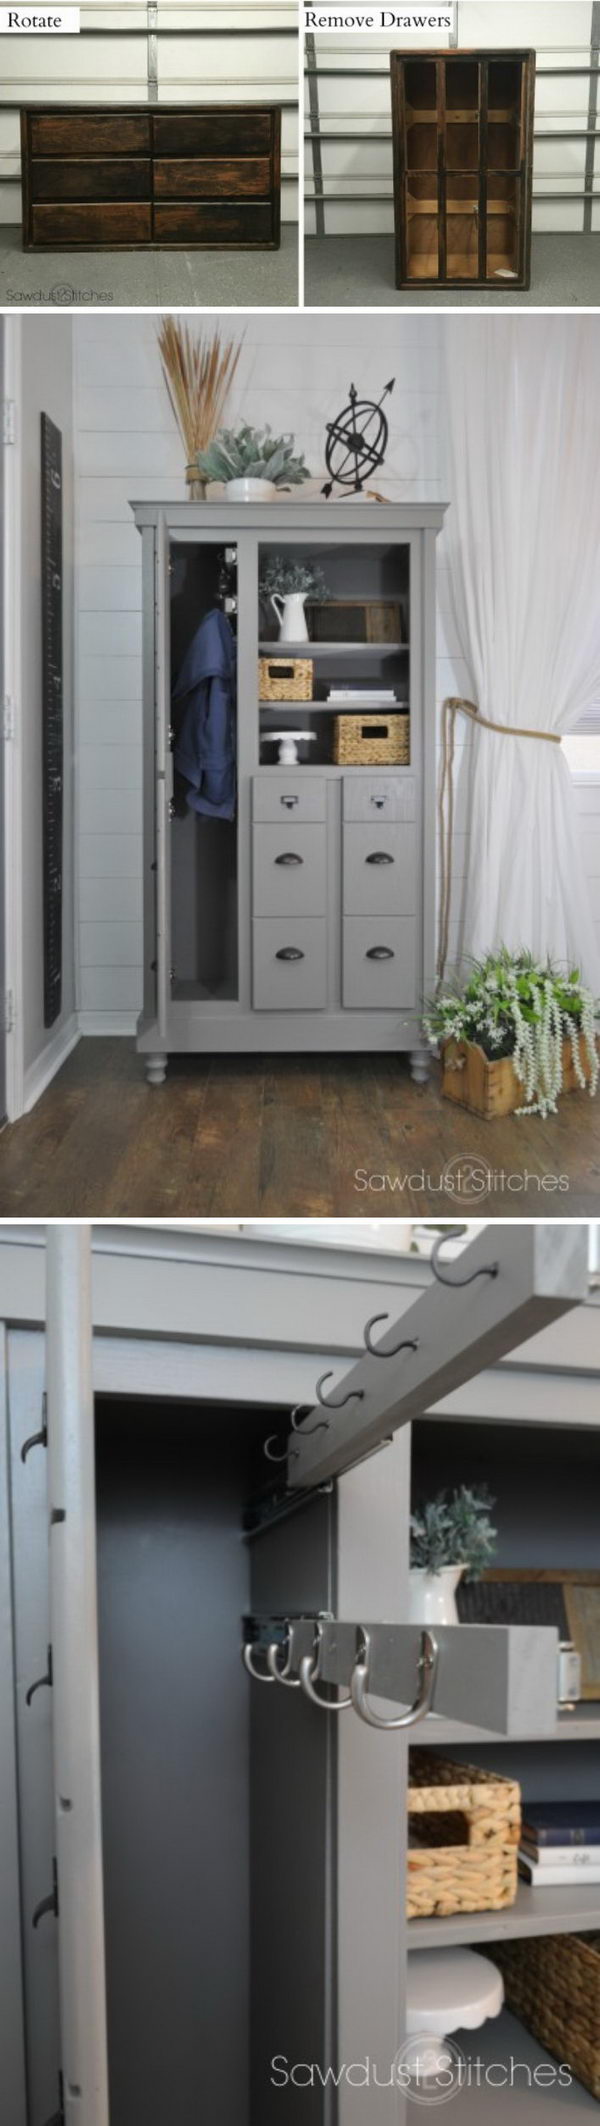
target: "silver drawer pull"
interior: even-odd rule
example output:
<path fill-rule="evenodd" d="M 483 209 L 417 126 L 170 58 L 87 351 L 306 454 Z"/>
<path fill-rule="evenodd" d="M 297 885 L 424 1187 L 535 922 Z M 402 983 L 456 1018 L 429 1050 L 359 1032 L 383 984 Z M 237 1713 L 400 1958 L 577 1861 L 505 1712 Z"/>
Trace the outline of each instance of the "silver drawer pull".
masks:
<path fill-rule="evenodd" d="M 279 949 L 275 955 L 277 959 L 288 962 L 299 961 L 305 957 L 304 952 L 298 948 L 290 946 L 288 947 Z"/>
<path fill-rule="evenodd" d="M 299 854 L 287 851 L 278 855 L 275 859 L 276 864 L 282 866 L 299 866 L 303 864 L 304 860 Z"/>
<path fill-rule="evenodd" d="M 291 795 L 280 795 L 280 803 L 287 808 L 290 809 L 297 805 L 299 800 L 297 794 Z"/>
<path fill-rule="evenodd" d="M 392 948 L 384 945 L 367 948 L 366 956 L 377 961 L 391 960 L 395 956 Z"/>
<path fill-rule="evenodd" d="M 367 864 L 378 865 L 389 865 L 394 863 L 394 857 L 388 852 L 381 851 L 368 854 L 365 860 Z"/>

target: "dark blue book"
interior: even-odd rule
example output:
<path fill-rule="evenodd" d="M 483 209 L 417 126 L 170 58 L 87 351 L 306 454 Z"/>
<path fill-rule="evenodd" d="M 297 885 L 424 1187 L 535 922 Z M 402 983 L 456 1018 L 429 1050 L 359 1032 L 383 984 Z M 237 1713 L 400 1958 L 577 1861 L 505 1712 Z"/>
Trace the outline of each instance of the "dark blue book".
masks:
<path fill-rule="evenodd" d="M 528 1802 L 524 1804 L 522 1829 L 523 1839 L 529 1846 L 581 1844 L 600 1845 L 600 1802 L 575 1800 L 556 1802 Z"/>

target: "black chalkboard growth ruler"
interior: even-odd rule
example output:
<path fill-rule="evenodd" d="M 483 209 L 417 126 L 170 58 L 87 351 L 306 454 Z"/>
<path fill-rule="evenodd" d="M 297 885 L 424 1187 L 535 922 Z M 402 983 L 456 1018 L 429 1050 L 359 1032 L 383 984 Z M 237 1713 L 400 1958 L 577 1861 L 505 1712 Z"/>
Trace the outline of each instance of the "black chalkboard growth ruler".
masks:
<path fill-rule="evenodd" d="M 42 736 L 44 988 L 44 1025 L 50 1027 L 60 1014 L 62 983 L 62 896 L 64 752 L 62 568 L 62 435 L 49 417 L 41 414 L 42 490 Z"/>

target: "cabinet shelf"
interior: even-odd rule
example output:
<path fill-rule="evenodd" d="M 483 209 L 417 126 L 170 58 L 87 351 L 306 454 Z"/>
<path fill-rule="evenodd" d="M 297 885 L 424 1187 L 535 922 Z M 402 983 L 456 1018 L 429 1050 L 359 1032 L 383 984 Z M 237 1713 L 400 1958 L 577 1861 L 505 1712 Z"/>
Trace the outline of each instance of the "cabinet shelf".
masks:
<path fill-rule="evenodd" d="M 316 658 L 334 658 L 348 655 L 375 656 L 395 654 L 409 650 L 409 643 L 390 640 L 383 642 L 359 642 L 355 641 L 342 641 L 323 643 L 308 641 L 301 642 L 259 641 L 259 650 L 261 655 L 284 660 L 297 657 Z"/>
<path fill-rule="evenodd" d="M 433 1713 L 427 1716 L 424 1737 L 428 1746 L 454 1747 L 475 1744 L 501 1743 L 505 1739 L 500 1735 L 494 1735 L 474 1724 L 466 1724 L 443 1718 Z M 558 1711 L 554 1733 L 543 1737 L 544 1742 L 560 1743 L 565 1742 L 600 1741 L 600 1703 L 592 1702 L 579 1704 L 574 1712 Z M 521 1735 L 512 1737 L 513 1741 L 534 1742 L 540 1739 L 536 1733 L 525 1729 Z"/>
<path fill-rule="evenodd" d="M 427 1949 L 468 1944 L 475 1947 L 480 1943 L 502 1938 L 510 1939 L 561 1932 L 569 1933 L 600 1928 L 600 1885 L 585 1885 L 578 1880 L 572 1885 L 537 1889 L 519 1882 L 515 1904 L 502 1910 L 458 1913 L 446 1918 L 436 1917 L 409 1921 L 407 1927 L 407 1949 Z"/>
<path fill-rule="evenodd" d="M 346 713 L 355 715 L 363 712 L 362 704 L 358 701 L 339 703 L 326 703 L 310 700 L 290 700 L 271 702 L 261 701 L 259 705 L 261 713 L 266 710 L 275 717 L 282 712 L 293 712 L 298 716 L 308 713 L 333 716 Z M 409 712 L 409 703 L 389 702 L 378 703 L 368 702 L 364 706 L 364 714 L 389 717 L 394 715 L 407 716 Z"/>

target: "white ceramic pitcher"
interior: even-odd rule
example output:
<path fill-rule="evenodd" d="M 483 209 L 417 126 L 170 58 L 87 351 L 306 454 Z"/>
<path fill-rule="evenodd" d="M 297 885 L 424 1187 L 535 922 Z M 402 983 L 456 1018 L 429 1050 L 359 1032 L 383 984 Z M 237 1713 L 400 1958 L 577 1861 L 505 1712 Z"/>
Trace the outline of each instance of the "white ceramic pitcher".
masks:
<path fill-rule="evenodd" d="M 294 592 L 284 596 L 276 593 L 271 594 L 271 603 L 276 613 L 279 624 L 279 637 L 280 641 L 303 642 L 308 640 L 308 631 L 304 609 L 306 593 Z"/>

